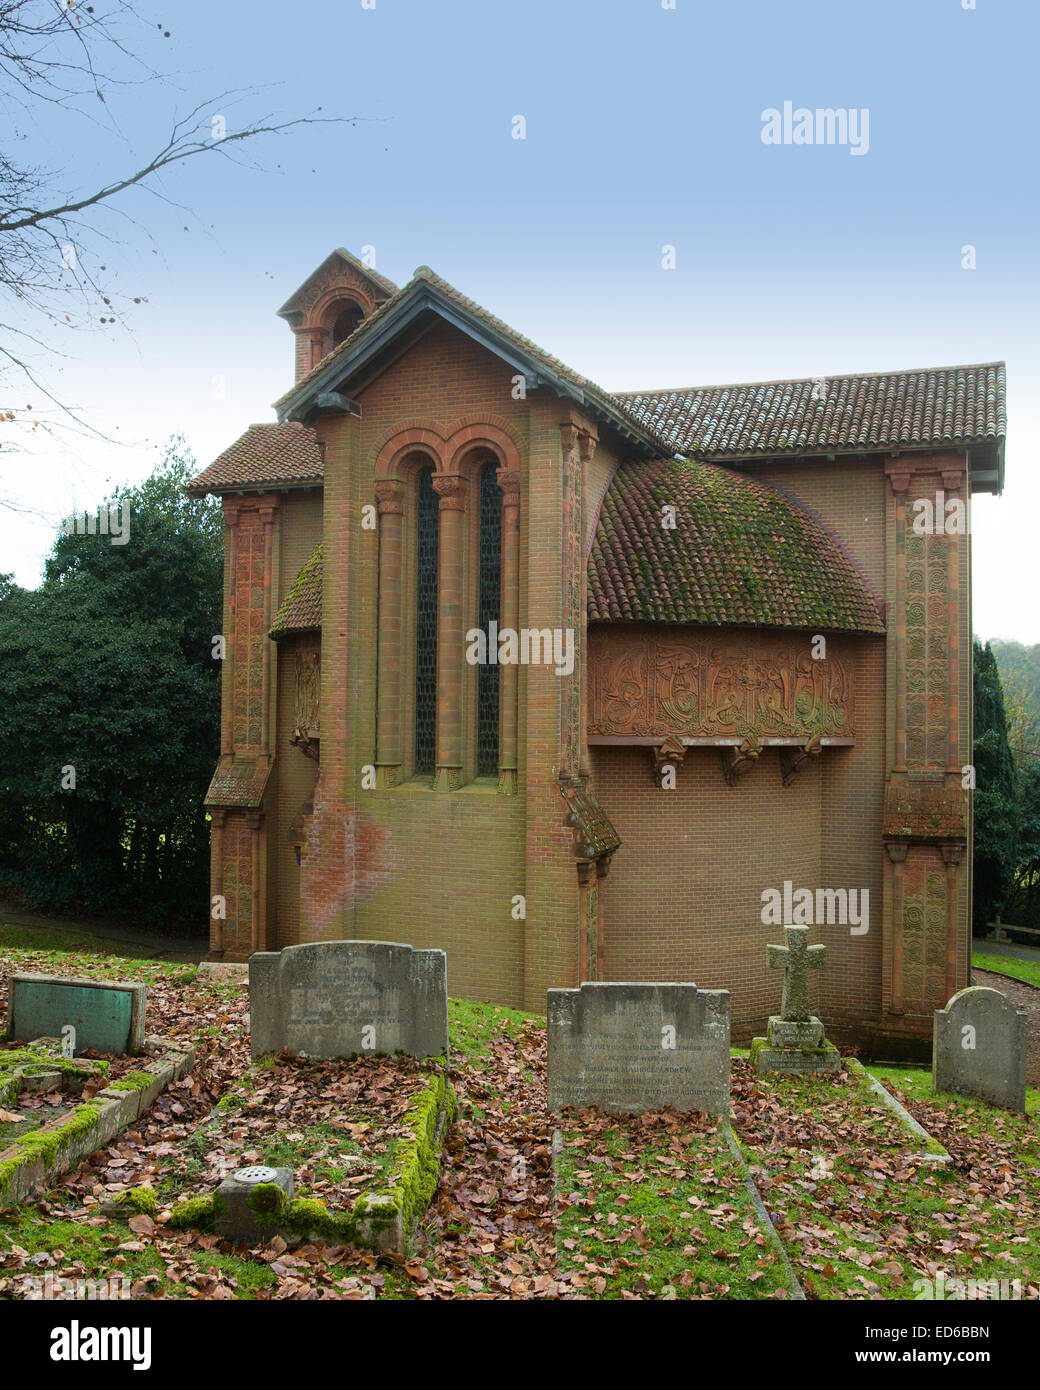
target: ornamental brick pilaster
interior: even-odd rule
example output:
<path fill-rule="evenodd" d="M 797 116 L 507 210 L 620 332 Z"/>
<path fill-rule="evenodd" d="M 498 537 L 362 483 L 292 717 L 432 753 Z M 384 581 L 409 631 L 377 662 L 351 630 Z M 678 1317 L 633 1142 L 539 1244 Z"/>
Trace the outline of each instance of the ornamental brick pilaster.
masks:
<path fill-rule="evenodd" d="M 378 786 L 394 786 L 400 781 L 402 760 L 401 723 L 402 716 L 403 590 L 405 483 L 396 479 L 381 479 L 375 487 L 379 520 L 378 638 L 377 697 L 377 732 L 376 773 Z"/>
<path fill-rule="evenodd" d="M 436 752 L 434 791 L 450 791 L 460 787 L 463 779 L 462 667 L 464 644 L 463 622 L 464 564 L 464 541 L 467 482 L 461 475 L 436 475 L 431 482 L 439 498 L 439 559 L 437 661 Z"/>
<path fill-rule="evenodd" d="M 274 725 L 272 666 L 273 643 L 268 635 L 273 621 L 273 598 L 277 568 L 278 534 L 276 523 L 278 511 L 278 500 L 265 498 L 258 508 L 264 536 L 263 592 L 262 597 L 263 626 L 261 665 L 261 694 L 259 738 L 261 757 L 271 756 L 272 732 Z"/>
<path fill-rule="evenodd" d="M 233 709 L 235 636 L 237 597 L 237 550 L 238 528 L 241 511 L 240 505 L 235 501 L 224 498 L 223 509 L 225 519 L 228 578 L 224 639 L 225 653 L 222 668 L 221 693 L 221 757 L 232 757 L 234 750 Z"/>
<path fill-rule="evenodd" d="M 968 826 L 967 795 L 961 783 L 961 764 L 970 761 L 964 663 L 971 650 L 968 614 L 961 597 L 968 563 L 966 460 L 960 453 L 902 455 L 886 459 L 889 526 L 894 542 L 890 572 L 889 640 L 890 698 L 892 709 L 883 823 L 885 847 L 884 960 L 884 1009 L 892 1028 L 913 1032 L 967 980 L 970 949 Z"/>

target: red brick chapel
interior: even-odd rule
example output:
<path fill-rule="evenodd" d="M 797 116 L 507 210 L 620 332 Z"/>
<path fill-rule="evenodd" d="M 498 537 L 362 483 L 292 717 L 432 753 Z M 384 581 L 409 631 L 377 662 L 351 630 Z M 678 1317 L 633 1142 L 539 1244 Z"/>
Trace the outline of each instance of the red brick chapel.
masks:
<path fill-rule="evenodd" d="M 337 937 L 393 940 L 446 950 L 450 993 L 544 1012 L 546 989 L 591 980 L 684 980 L 732 991 L 734 1037 L 750 1036 L 778 1006 L 780 979 L 766 967 L 766 943 L 782 940 L 782 921 L 807 921 L 828 949 L 827 968 L 813 979 L 813 1003 L 836 1040 L 910 1052 L 931 1034 L 932 1011 L 968 981 L 970 951 L 972 682 L 969 526 L 943 523 L 1004 482 L 1004 364 L 611 394 L 583 378 L 422 266 L 401 289 L 342 249 L 331 254 L 278 311 L 295 335 L 295 382 L 276 404 L 277 423 L 252 424 L 188 489 L 221 497 L 226 526 L 221 756 L 205 801 L 212 822 L 211 959 L 245 960 L 254 951 Z"/>

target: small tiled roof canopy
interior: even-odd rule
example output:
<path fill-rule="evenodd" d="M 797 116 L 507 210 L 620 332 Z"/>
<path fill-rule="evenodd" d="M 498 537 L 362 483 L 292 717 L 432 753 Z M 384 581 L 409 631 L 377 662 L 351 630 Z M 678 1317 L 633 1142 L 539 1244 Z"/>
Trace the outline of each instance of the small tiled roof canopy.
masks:
<path fill-rule="evenodd" d="M 876 633 L 886 630 L 877 603 L 855 565 L 819 521 L 777 489 L 716 465 L 668 460 L 620 467 L 605 496 L 589 560 L 588 619 L 613 622 L 628 621 L 809 628 Z M 661 525 L 665 505 L 675 506 L 675 529 Z"/>
<path fill-rule="evenodd" d="M 721 461 L 762 456 L 907 448 L 963 447 L 972 442 L 1004 440 L 1006 432 L 1004 363 L 996 363 L 900 372 L 656 391 L 619 393 L 618 398 L 645 426 L 666 437 L 675 453 Z"/>
<path fill-rule="evenodd" d="M 277 640 L 291 633 L 320 629 L 322 624 L 323 562 L 323 547 L 319 546 L 300 571 L 279 610 L 269 634 L 272 639 Z"/>
<path fill-rule="evenodd" d="M 323 479 L 323 453 L 315 431 L 297 422 L 278 424 L 254 424 L 233 444 L 187 485 L 186 492 L 196 496 L 258 487 L 308 483 L 321 484 Z"/>

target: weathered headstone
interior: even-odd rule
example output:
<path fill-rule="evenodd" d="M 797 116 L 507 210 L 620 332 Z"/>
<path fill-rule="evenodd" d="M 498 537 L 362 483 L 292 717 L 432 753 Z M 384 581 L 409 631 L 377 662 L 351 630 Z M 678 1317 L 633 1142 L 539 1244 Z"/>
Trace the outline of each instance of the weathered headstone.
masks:
<path fill-rule="evenodd" d="M 669 1107 L 679 1111 L 702 1111 L 719 1116 L 729 1114 L 730 1068 L 730 992 L 698 989 L 694 983 L 622 983 L 584 982 L 579 989 L 549 989 L 547 1013 L 547 1109 L 598 1107 L 609 1112 L 643 1113 Z"/>
<path fill-rule="evenodd" d="M 144 1044 L 146 986 L 142 984 L 67 978 L 45 974 L 21 973 L 10 975 L 8 988 L 7 1037 L 9 1041 L 29 1041 L 41 1037 L 69 1038 L 75 1051 L 90 1049 L 113 1055 L 125 1055 L 138 1052 Z M 62 1032 L 71 1025 L 75 1036 Z"/>
<path fill-rule="evenodd" d="M 970 1095 L 1019 1112 L 1025 1112 L 1027 1012 L 1017 1009 L 1000 991 L 986 987 L 971 987 L 960 991 L 951 998 L 945 1008 L 934 1012 L 933 1039 L 933 1090 Z"/>
<path fill-rule="evenodd" d="M 442 949 L 415 950 L 406 944 L 352 940 L 340 940 L 291 946 L 279 952 L 253 954 L 249 962 L 251 1043 L 253 1057 L 286 1049 L 293 1055 L 317 1058 L 345 1058 L 367 1053 L 404 1053 L 419 1057 L 448 1055 L 446 957 Z"/>
<path fill-rule="evenodd" d="M 826 958 L 826 947 L 820 944 L 808 945 L 809 927 L 785 925 L 785 946 L 769 944 L 766 949 L 769 968 L 783 968 L 784 974 L 781 1015 L 768 1017 L 766 1037 L 752 1040 L 751 1061 L 758 1076 L 773 1073 L 804 1074 L 840 1072 L 841 1058 L 836 1048 L 825 1039 L 824 1026 L 818 1017 L 812 1015 L 809 1004 L 809 969 L 823 969 Z"/>

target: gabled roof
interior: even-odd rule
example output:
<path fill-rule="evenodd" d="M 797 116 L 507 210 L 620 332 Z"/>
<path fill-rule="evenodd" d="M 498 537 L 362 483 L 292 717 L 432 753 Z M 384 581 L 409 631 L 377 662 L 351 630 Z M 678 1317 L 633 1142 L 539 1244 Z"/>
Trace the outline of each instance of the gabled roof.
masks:
<path fill-rule="evenodd" d="M 323 480 L 323 451 L 315 431 L 297 422 L 277 424 L 254 424 L 213 462 L 186 485 L 186 493 L 196 496 L 271 485 L 302 484 L 321 484 Z"/>
<path fill-rule="evenodd" d="M 1004 362 L 905 371 L 653 391 L 620 393 L 618 399 L 649 427 L 666 437 L 672 452 L 721 462 L 784 455 L 989 445 L 1002 474 L 1003 443 L 1006 433 L 1006 376 Z"/>
<path fill-rule="evenodd" d="M 667 451 L 666 440 L 641 421 L 625 404 L 573 370 L 495 317 L 425 266 L 419 266 L 410 282 L 363 320 L 354 332 L 274 403 L 280 419 L 304 419 L 316 408 L 318 396 L 345 386 L 352 379 L 372 372 L 374 361 L 398 337 L 439 315 L 506 361 L 515 372 L 524 374 L 529 392 L 542 386 L 573 400 L 618 430 L 645 456 Z"/>
<path fill-rule="evenodd" d="M 716 465 L 665 459 L 646 464 L 624 465 L 615 474 L 603 503 L 589 561 L 588 620 L 783 627 L 880 633 L 886 629 L 876 601 L 859 571 L 824 526 L 778 489 Z M 675 529 L 661 526 L 664 505 L 675 506 Z"/>
<path fill-rule="evenodd" d="M 272 639 L 277 640 L 291 633 L 321 629 L 322 623 L 323 567 L 323 548 L 320 544 L 314 553 L 301 569 L 280 608 L 269 633 Z"/>
<path fill-rule="evenodd" d="M 290 317 L 297 312 L 303 304 L 309 303 L 311 289 L 315 282 L 325 277 L 336 268 L 337 261 L 345 262 L 370 283 L 376 293 L 376 298 L 383 299 L 396 293 L 399 288 L 396 284 L 369 267 L 343 247 L 332 252 L 304 281 L 277 312 L 280 317 Z"/>

